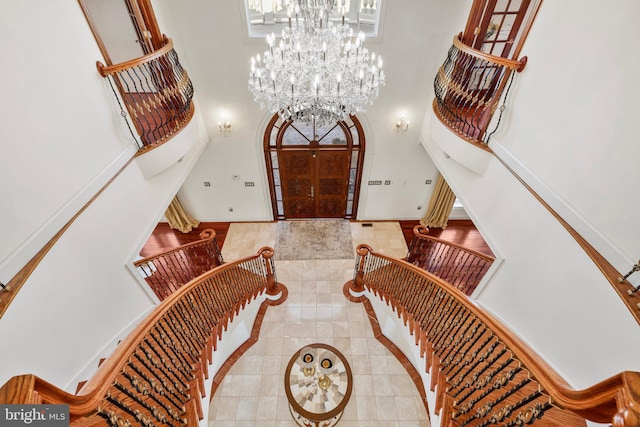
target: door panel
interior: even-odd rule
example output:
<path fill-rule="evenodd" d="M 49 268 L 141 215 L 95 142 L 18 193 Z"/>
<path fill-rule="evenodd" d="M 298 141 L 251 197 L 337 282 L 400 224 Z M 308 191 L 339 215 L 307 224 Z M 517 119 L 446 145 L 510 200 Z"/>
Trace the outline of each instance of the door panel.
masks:
<path fill-rule="evenodd" d="M 346 214 L 350 152 L 346 151 L 311 150 L 307 151 L 283 151 L 278 154 L 281 160 L 281 178 L 283 193 L 284 212 L 286 218 L 343 218 Z"/>
<path fill-rule="evenodd" d="M 283 191 L 283 198 L 285 214 L 287 218 L 305 218 L 314 217 L 315 213 L 314 201 L 312 196 L 313 192 L 312 188 L 313 184 L 312 180 L 314 172 L 313 153 L 309 151 L 283 151 L 280 153 L 281 163 L 281 176 Z"/>
<path fill-rule="evenodd" d="M 346 210 L 349 168 L 349 152 L 343 151 L 318 151 L 316 158 L 317 168 L 318 171 L 316 185 L 317 191 L 316 216 L 326 218 L 337 218 L 345 216 Z"/>
<path fill-rule="evenodd" d="M 144 55 L 152 51 L 149 41 L 145 36 L 148 32 L 143 18 L 136 2 L 128 0 L 80 0 L 80 4 L 103 55 L 108 65 L 118 64 Z"/>

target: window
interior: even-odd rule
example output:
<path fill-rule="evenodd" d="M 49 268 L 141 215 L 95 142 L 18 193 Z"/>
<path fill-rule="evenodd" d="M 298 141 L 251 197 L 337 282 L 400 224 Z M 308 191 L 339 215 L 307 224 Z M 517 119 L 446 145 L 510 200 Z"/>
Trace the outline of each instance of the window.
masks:
<path fill-rule="evenodd" d="M 278 37 L 283 29 L 289 25 L 289 14 L 286 6 L 291 2 L 287 0 L 245 0 L 245 6 L 249 37 L 263 37 L 273 32 Z M 375 37 L 379 35 L 379 24 L 381 13 L 381 0 L 337 0 L 334 7 L 330 13 L 330 20 L 338 24 L 343 22 L 351 26 L 356 34 L 361 31 L 368 37 Z M 296 18 L 292 12 L 291 19 L 294 26 Z"/>

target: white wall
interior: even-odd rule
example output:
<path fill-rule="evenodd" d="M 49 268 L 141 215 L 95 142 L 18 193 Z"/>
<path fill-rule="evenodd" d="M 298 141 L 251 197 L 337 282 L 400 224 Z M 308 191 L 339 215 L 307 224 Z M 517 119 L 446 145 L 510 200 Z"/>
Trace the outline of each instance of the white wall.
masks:
<path fill-rule="evenodd" d="M 495 146 L 499 145 L 532 173 L 542 186 L 548 187 L 565 206 L 554 205 L 557 209 L 572 210 L 586 225 L 574 222 L 582 233 L 589 233 L 589 229 L 597 230 L 597 248 L 620 270 L 625 272 L 640 258 L 640 222 L 633 219 L 634 214 L 640 207 L 640 201 L 632 195 L 640 179 L 640 170 L 632 161 L 640 158 L 640 145 L 635 134 L 640 110 L 637 100 L 640 96 L 640 85 L 636 71 L 640 65 L 640 58 L 634 53 L 640 30 L 633 19 L 640 14 L 640 3 L 632 0 L 621 0 L 608 4 L 597 1 L 570 0 L 543 5 L 523 52 L 531 58 L 510 99 L 512 104 L 503 131 L 495 137 Z M 569 55 L 565 46 L 571 46 Z"/>
<path fill-rule="evenodd" d="M 8 257 L 15 256 L 20 247 L 35 237 L 34 232 L 47 224 L 88 185 L 107 168 L 118 169 L 131 155 L 131 136 L 122 128 L 104 79 L 98 75 L 94 62 L 102 58 L 78 4 L 54 0 L 38 6 L 16 0 L 9 0 L 3 4 L 4 11 L 0 17 L 0 39 L 4 40 L 5 67 L 0 70 L 0 76 L 5 83 L 0 104 L 2 151 L 0 158 L 0 196 L 3 201 L 3 208 L 0 212 L 2 235 L 0 242 L 0 281 L 7 282 L 28 257 L 21 257 L 17 266 L 7 266 Z M 68 219 L 68 215 L 52 227 L 48 234 L 52 235 Z M 48 237 L 36 245 L 38 250 Z M 75 205 L 81 207 L 86 199 Z"/>
<path fill-rule="evenodd" d="M 77 2 L 53 1 L 35 4 L 11 0 L 4 3 L 0 23 L 0 39 L 5 40 L 4 51 L 7 66 L 0 69 L 0 77 L 6 82 L 0 107 L 1 116 L 0 195 L 3 201 L 0 248 L 0 281 L 7 282 L 96 192 L 136 151 L 110 90 L 94 66 L 101 56 Z M 204 147 L 207 139 L 198 116 L 175 138 L 196 142 L 182 161 L 150 179 L 144 179 L 135 161 L 79 216 L 30 277 L 1 320 L 0 337 L 3 350 L 0 384 L 17 374 L 33 373 L 59 386 L 76 390 L 70 381 L 118 335 L 152 306 L 153 302 L 124 264 L 139 250 Z"/>
<path fill-rule="evenodd" d="M 186 7 L 176 2 L 160 0 L 157 8 L 166 10 L 174 22 L 182 44 L 180 48 L 189 61 L 190 71 L 212 141 L 180 191 L 181 200 L 194 216 L 203 221 L 231 220 L 236 221 L 270 220 L 272 213 L 262 145 L 263 132 L 271 115 L 260 109 L 247 87 L 250 58 L 268 47 L 264 39 L 246 39 L 240 1 L 217 2 L 194 0 Z M 383 34 L 380 42 L 367 42 L 367 47 L 383 57 L 387 84 L 381 89 L 379 99 L 360 118 L 365 127 L 367 142 L 358 219 L 411 219 L 423 216 L 433 188 L 424 183 L 428 178 L 435 182 L 437 171 L 417 141 L 425 110 L 431 105 L 433 78 L 450 45 L 452 37 L 463 28 L 471 1 L 461 0 L 451 2 L 412 0 L 408 2 L 388 2 L 385 9 Z M 403 114 L 411 123 L 408 133 L 402 136 L 395 135 L 394 124 Z M 234 128 L 229 136 L 224 137 L 218 132 L 217 123 L 227 117 Z M 392 185 L 368 186 L 368 180 L 390 180 Z M 243 187 L 246 181 L 255 181 L 255 187 Z M 235 175 L 241 176 L 237 182 L 231 178 Z M 203 185 L 205 181 L 211 182 L 210 188 Z"/>
<path fill-rule="evenodd" d="M 640 148 L 631 135 L 635 118 L 640 110 L 633 100 L 640 92 L 634 70 L 638 64 L 637 56 L 629 55 L 639 32 L 632 19 L 640 10 L 636 1 L 621 1 L 605 5 L 596 0 L 545 2 L 522 53 L 530 59 L 511 94 L 508 112 L 490 146 L 517 171 L 611 261 L 625 273 L 639 253 L 640 229 L 633 214 L 640 206 L 631 195 L 640 178 L 639 168 L 622 166 L 640 155 Z M 505 259 L 502 265 L 478 297 L 478 301 L 499 316 L 577 387 L 587 387 L 623 370 L 640 370 L 640 343 L 637 339 L 638 325 L 609 284 L 578 245 L 558 223 L 495 158 L 488 161 L 484 173 L 474 173 L 455 160 L 461 153 L 446 155 L 442 148 L 457 144 L 473 150 L 434 119 L 423 131 L 425 147 L 482 233 Z"/>

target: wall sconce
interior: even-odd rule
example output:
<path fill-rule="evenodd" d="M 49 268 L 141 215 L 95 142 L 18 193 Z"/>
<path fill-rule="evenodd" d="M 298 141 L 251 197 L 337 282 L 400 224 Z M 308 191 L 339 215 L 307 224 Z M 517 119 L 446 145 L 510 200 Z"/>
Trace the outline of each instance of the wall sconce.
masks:
<path fill-rule="evenodd" d="M 228 136 L 231 132 L 232 128 L 230 121 L 226 120 L 222 122 L 218 122 L 218 125 L 220 133 L 224 136 Z"/>
<path fill-rule="evenodd" d="M 395 130 L 396 134 L 403 134 L 407 132 L 409 127 L 409 121 L 402 117 L 395 124 Z"/>

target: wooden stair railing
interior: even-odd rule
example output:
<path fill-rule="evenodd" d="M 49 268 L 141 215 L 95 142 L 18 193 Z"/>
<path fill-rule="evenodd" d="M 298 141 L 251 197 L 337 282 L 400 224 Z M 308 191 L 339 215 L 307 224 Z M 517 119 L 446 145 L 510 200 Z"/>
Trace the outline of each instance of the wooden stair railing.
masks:
<path fill-rule="evenodd" d="M 156 51 L 142 57 L 118 64 L 107 66 L 98 61 L 97 66 L 99 73 L 106 78 L 111 76 L 121 95 L 124 103 L 140 137 L 139 146 L 139 154 L 167 141 L 187 125 L 194 114 L 194 108 L 192 100 L 194 92 L 192 83 L 187 73 L 183 68 L 173 47 L 173 41 L 164 36 L 164 46 Z"/>
<path fill-rule="evenodd" d="M 409 263 L 376 253 L 368 245 L 359 245 L 354 280 L 347 284 L 350 293 L 368 291 L 391 307 L 413 335 L 422 357 L 426 357 L 426 369 L 431 379 L 430 389 L 436 392 L 436 407 L 431 409 L 439 414 L 443 426 L 482 426 L 495 425 L 510 426 L 530 424 L 564 426 L 585 425 L 585 419 L 600 423 L 611 423 L 615 427 L 640 427 L 640 372 L 623 372 L 584 390 L 574 390 L 545 362 L 507 328 L 479 307 L 460 291 L 442 280 Z"/>
<path fill-rule="evenodd" d="M 406 261 L 411 263 L 442 279 L 460 290 L 467 295 L 471 295 L 495 260 L 493 257 L 428 235 L 428 228 L 421 225 L 416 225 L 413 230 L 414 235 L 410 245 Z"/>
<path fill-rule="evenodd" d="M 453 44 L 448 53 L 446 60 L 437 73 L 434 83 L 435 97 L 433 104 L 435 114 L 443 124 L 464 139 L 481 147 L 486 148 L 487 127 L 513 71 L 522 72 L 527 62 L 526 56 L 519 60 L 513 60 L 499 57 L 482 52 L 465 45 L 461 40 L 461 34 L 453 38 Z"/>
<path fill-rule="evenodd" d="M 105 361 L 77 395 L 70 394 L 33 375 L 15 376 L 0 389 L 0 404 L 68 404 L 70 409 L 71 426 L 166 426 L 171 427 L 196 425 L 203 416 L 201 401 L 207 392 L 204 387 L 212 354 L 229 323 L 245 306 L 262 293 L 269 295 L 285 294 L 284 287 L 276 282 L 272 248 L 264 247 L 254 256 L 220 266 L 185 285 L 160 304 L 117 348 Z"/>
<path fill-rule="evenodd" d="M 163 300 L 185 284 L 204 273 L 224 263 L 222 255 L 216 240 L 215 230 L 207 229 L 201 232 L 199 236 L 201 240 L 189 243 L 167 251 L 136 261 L 134 265 L 159 299 Z"/>

